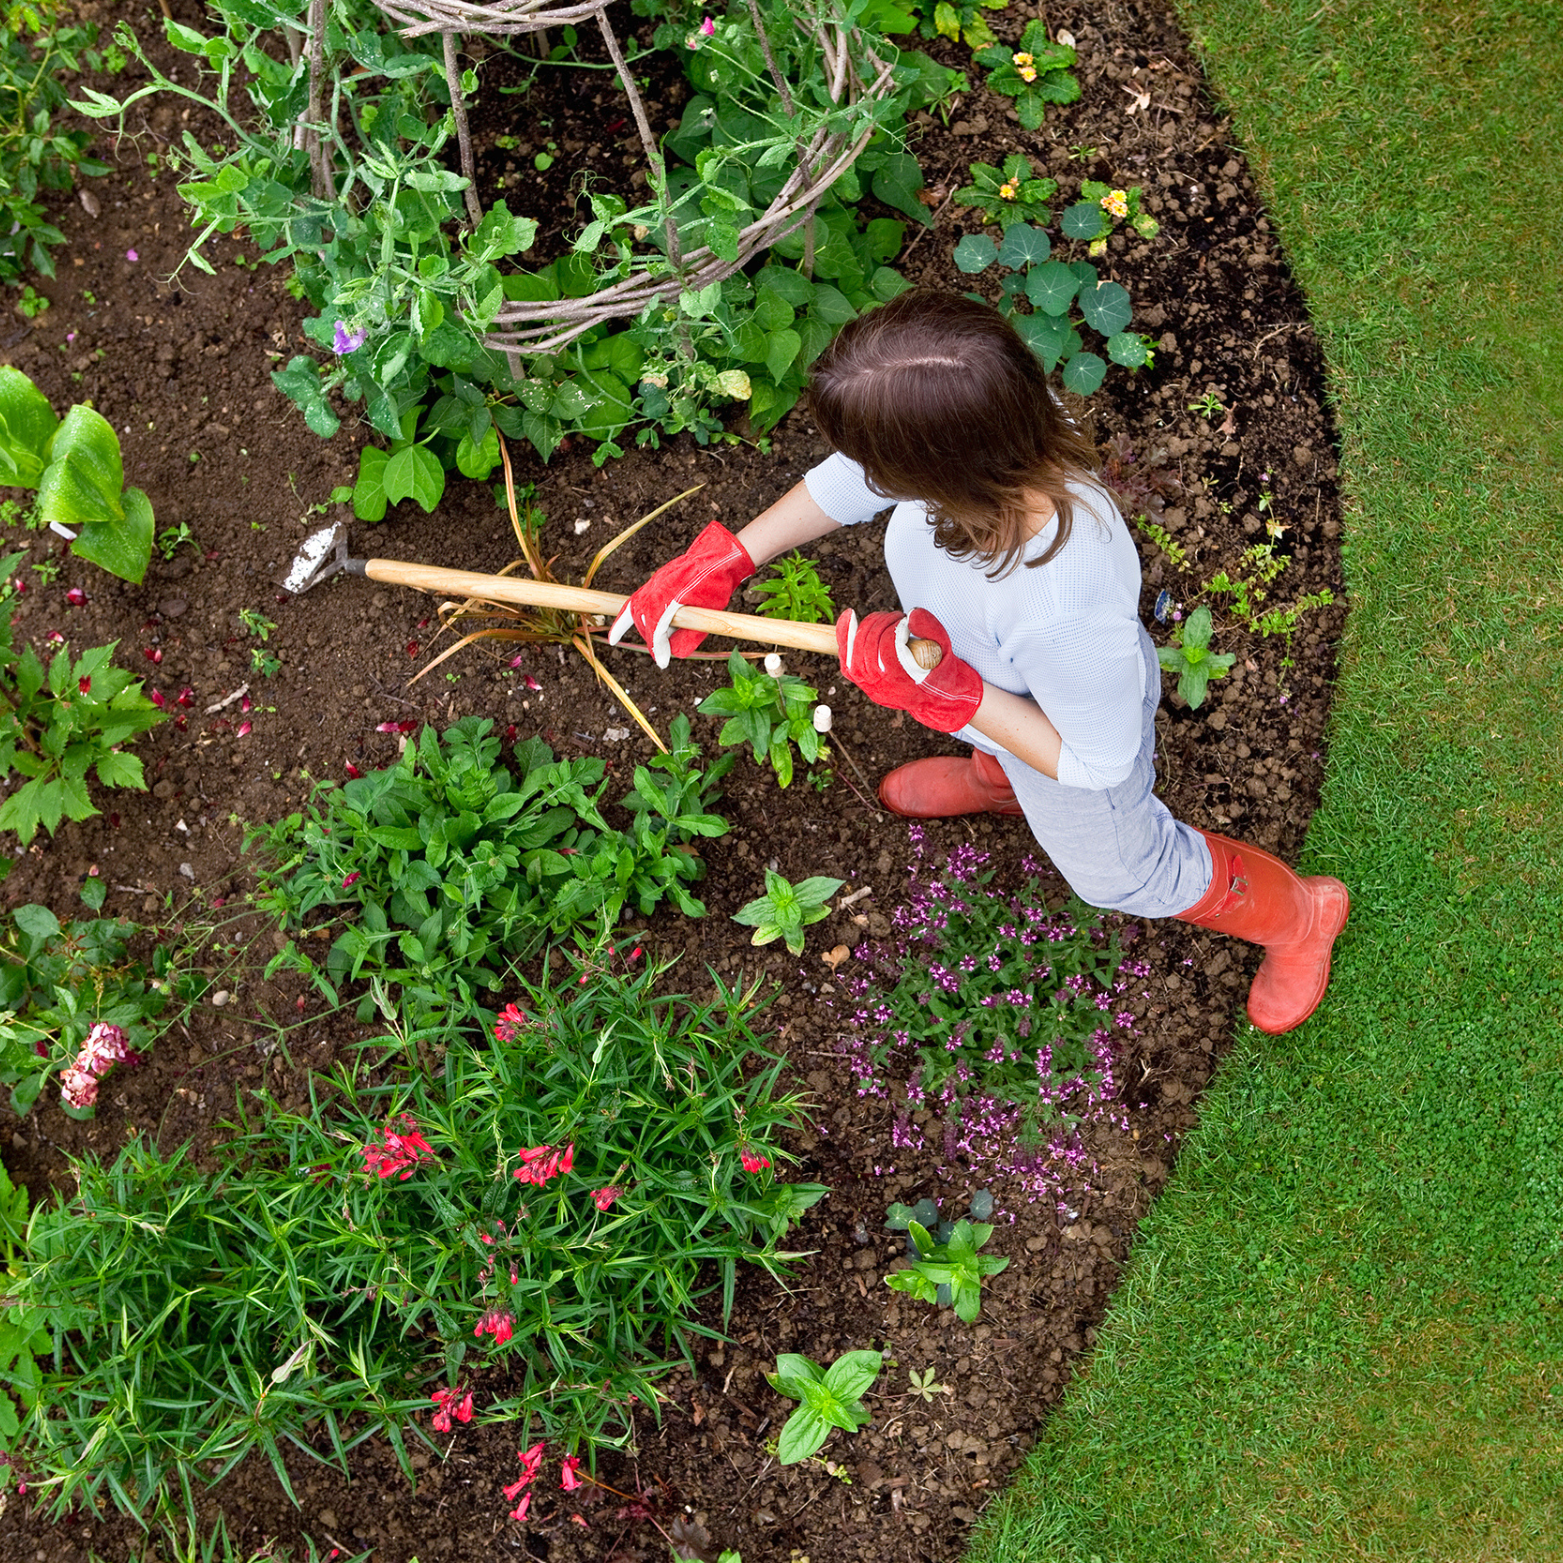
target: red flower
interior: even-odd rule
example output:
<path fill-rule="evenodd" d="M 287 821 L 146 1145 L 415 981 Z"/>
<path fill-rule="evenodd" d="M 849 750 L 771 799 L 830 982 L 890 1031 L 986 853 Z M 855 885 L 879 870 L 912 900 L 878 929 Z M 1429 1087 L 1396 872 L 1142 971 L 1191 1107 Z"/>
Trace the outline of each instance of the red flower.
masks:
<path fill-rule="evenodd" d="M 160 665 L 163 659 L 163 654 L 161 649 L 157 647 L 148 647 L 143 649 L 145 657 L 155 665 Z"/>
<path fill-rule="evenodd" d="M 434 1392 L 431 1399 L 438 1409 L 433 1417 L 433 1426 L 437 1431 L 448 1432 L 452 1430 L 452 1415 L 458 1423 L 470 1423 L 473 1413 L 473 1393 L 469 1390 L 463 1394 L 459 1386 L 455 1389 L 443 1388 Z"/>
<path fill-rule="evenodd" d="M 591 1197 L 597 1209 L 602 1212 L 608 1211 L 613 1204 L 624 1192 L 622 1187 L 611 1185 L 592 1191 Z"/>
<path fill-rule="evenodd" d="M 349 888 L 359 880 L 362 876 L 361 871 L 354 871 L 346 876 L 342 882 L 342 888 Z"/>
<path fill-rule="evenodd" d="M 579 1458 L 574 1456 L 566 1456 L 562 1462 L 561 1479 L 561 1488 L 566 1491 L 572 1491 L 583 1484 L 581 1478 L 577 1475 L 581 1462 Z"/>
<path fill-rule="evenodd" d="M 518 1458 L 522 1463 L 525 1481 L 530 1481 L 535 1477 L 542 1463 L 546 1447 L 546 1441 L 540 1441 L 523 1453 L 518 1451 Z"/>
<path fill-rule="evenodd" d="M 527 1016 L 512 1002 L 501 1012 L 494 1027 L 494 1034 L 497 1039 L 503 1041 L 513 1040 L 518 1033 L 527 1023 Z"/>
<path fill-rule="evenodd" d="M 562 1173 L 569 1173 L 573 1167 L 574 1145 L 572 1141 L 562 1152 L 547 1144 L 521 1149 L 518 1154 L 524 1165 L 513 1174 L 516 1180 L 541 1187 L 554 1177 Z"/>
<path fill-rule="evenodd" d="M 514 1315 L 507 1311 L 499 1309 L 492 1309 L 481 1317 L 474 1331 L 474 1337 L 480 1337 L 485 1334 L 491 1335 L 496 1345 L 503 1345 L 513 1337 Z"/>
<path fill-rule="evenodd" d="M 160 691 L 154 688 L 149 692 L 149 697 L 154 706 L 161 710 L 165 708 L 166 704 L 165 698 Z M 90 680 L 82 680 L 82 684 L 90 684 Z M 87 689 L 82 689 L 81 693 L 86 693 Z"/>
<path fill-rule="evenodd" d="M 637 960 L 643 954 L 643 946 L 637 945 L 631 952 L 628 958 L 630 962 Z"/>
<path fill-rule="evenodd" d="M 78 687 L 80 695 L 88 695 L 91 691 L 91 676 L 85 676 L 78 679 Z"/>
<path fill-rule="evenodd" d="M 375 730 L 380 733 L 405 734 L 415 732 L 419 724 L 415 721 L 388 721 L 377 725 Z"/>
<path fill-rule="evenodd" d="M 519 1522 L 526 1520 L 532 1496 L 531 1492 L 527 1492 L 521 1498 L 520 1502 L 515 1509 L 510 1512 L 509 1517 Z"/>
<path fill-rule="evenodd" d="M 360 770 L 350 761 L 345 763 L 346 771 L 349 777 L 355 779 L 361 778 L 362 774 Z"/>
<path fill-rule="evenodd" d="M 183 686 L 176 698 L 176 703 L 181 707 L 187 709 L 193 707 L 195 700 L 195 692 L 191 686 Z"/>
<path fill-rule="evenodd" d="M 85 591 L 79 587 L 71 587 L 66 594 L 68 604 L 74 607 L 84 606 L 88 600 Z"/>
<path fill-rule="evenodd" d="M 417 1130 L 413 1120 L 403 1117 L 406 1133 L 398 1133 L 387 1127 L 383 1132 L 384 1145 L 366 1145 L 362 1150 L 366 1171 L 374 1171 L 381 1180 L 399 1174 L 399 1181 L 405 1181 L 412 1173 L 421 1159 L 435 1156 L 433 1149 Z"/>
<path fill-rule="evenodd" d="M 756 1173 L 764 1169 L 769 1169 L 772 1165 L 769 1160 L 756 1154 L 748 1148 L 743 1148 L 740 1153 L 743 1169 L 749 1173 Z"/>

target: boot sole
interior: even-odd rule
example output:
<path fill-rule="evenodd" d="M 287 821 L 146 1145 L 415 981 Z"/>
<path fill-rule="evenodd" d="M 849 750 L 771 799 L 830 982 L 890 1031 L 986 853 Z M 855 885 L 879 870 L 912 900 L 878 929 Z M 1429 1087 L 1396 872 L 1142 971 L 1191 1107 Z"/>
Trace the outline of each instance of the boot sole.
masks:
<path fill-rule="evenodd" d="M 1323 942 L 1324 947 L 1316 986 L 1309 1000 L 1301 1007 L 1292 1007 L 1281 1013 L 1268 1014 L 1262 1009 L 1256 1015 L 1251 989 L 1248 1010 L 1249 1020 L 1259 1030 L 1269 1035 L 1283 1035 L 1303 1024 L 1317 1010 L 1326 992 L 1331 971 L 1333 944 L 1345 926 L 1350 914 L 1350 896 L 1347 887 L 1339 880 L 1326 876 L 1316 876 L 1306 881 L 1315 897 L 1316 908 L 1323 914 L 1321 924 L 1310 942 Z"/>

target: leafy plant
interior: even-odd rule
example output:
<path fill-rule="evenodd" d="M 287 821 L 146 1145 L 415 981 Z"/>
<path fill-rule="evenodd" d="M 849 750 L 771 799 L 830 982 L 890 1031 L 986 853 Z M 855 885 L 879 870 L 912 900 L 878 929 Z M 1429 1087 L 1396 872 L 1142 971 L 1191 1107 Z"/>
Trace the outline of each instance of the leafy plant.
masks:
<path fill-rule="evenodd" d="M 697 706 L 699 713 L 727 716 L 717 740 L 723 748 L 749 743 L 757 764 L 771 763 L 781 787 L 789 786 L 793 776 L 793 745 L 810 766 L 827 751 L 811 717 L 817 691 L 792 674 L 770 675 L 751 664 L 735 649 L 727 662 L 731 685 L 714 692 Z"/>
<path fill-rule="evenodd" d="M 1127 190 L 1115 189 L 1101 182 L 1086 180 L 1081 185 L 1082 200 L 1065 209 L 1062 220 L 1062 231 L 1066 237 L 1087 242 L 1090 256 L 1105 254 L 1108 239 L 1120 221 L 1126 221 L 1143 238 L 1154 238 L 1160 231 L 1159 222 L 1140 211 L 1141 187 L 1135 186 Z"/>
<path fill-rule="evenodd" d="M 1217 654 L 1208 650 L 1213 628 L 1211 614 L 1206 607 L 1194 609 L 1185 622 L 1174 629 L 1173 644 L 1157 649 L 1161 669 L 1178 675 L 1178 692 L 1191 709 L 1197 709 L 1204 701 L 1209 680 L 1227 675 L 1236 659 L 1233 653 Z"/>
<path fill-rule="evenodd" d="M 199 973 L 178 971 L 175 951 L 159 944 L 151 954 L 151 968 L 129 957 L 129 945 L 139 930 L 128 922 L 99 918 L 61 922 L 49 909 L 38 905 L 25 905 L 10 915 L 0 936 L 0 1084 L 10 1088 L 10 1108 L 20 1117 L 29 1110 L 52 1074 L 67 1067 L 95 1025 L 119 1026 L 136 1054 L 149 1052 L 158 1033 L 152 1024 L 163 1012 L 171 995 L 190 1001 L 207 985 Z"/>
<path fill-rule="evenodd" d="M 1011 271 L 1000 283 L 1000 306 L 1049 372 L 1061 362 L 1063 386 L 1081 395 L 1093 394 L 1105 377 L 1107 365 L 1099 355 L 1084 350 L 1080 320 L 1070 313 L 1077 304 L 1084 323 L 1105 338 L 1105 350 L 1110 360 L 1131 370 L 1151 364 L 1153 356 L 1150 340 L 1129 330 L 1134 310 L 1127 290 L 1116 282 L 1101 279 L 1096 268 L 1087 261 L 1066 262 L 1051 257 L 1051 241 L 1041 229 L 1018 223 L 1007 228 L 999 245 L 985 234 L 966 235 L 953 251 L 957 267 L 966 274 L 979 274 L 996 264 Z M 1032 306 L 1029 312 L 1020 310 L 1023 300 Z"/>
<path fill-rule="evenodd" d="M 1011 1261 L 978 1253 L 994 1232 L 991 1224 L 975 1224 L 963 1218 L 955 1223 L 947 1241 L 936 1241 L 927 1228 L 914 1219 L 909 1222 L 909 1231 L 917 1253 L 904 1269 L 886 1275 L 886 1284 L 893 1290 L 908 1293 L 916 1299 L 952 1307 L 963 1322 L 974 1323 L 980 1314 L 981 1280 L 1005 1269 Z"/>
<path fill-rule="evenodd" d="M 897 18 L 885 13 L 893 8 L 887 6 L 882 13 L 870 13 L 871 24 L 886 32 L 909 30 L 913 21 L 924 40 L 941 36 L 953 42 L 962 41 L 974 51 L 995 43 L 994 34 L 982 12 L 1007 9 L 1008 0 L 906 0 L 906 9 L 916 15 L 905 18 L 909 25 L 903 29 L 895 25 Z"/>
<path fill-rule="evenodd" d="M 699 1316 L 700 1299 L 718 1291 L 726 1321 L 741 1260 L 777 1272 L 793 1257 L 778 1246 L 789 1228 L 826 1190 L 773 1180 L 774 1137 L 798 1119 L 798 1101 L 775 1090 L 781 1063 L 754 1034 L 755 995 L 716 985 L 708 1000 L 657 991 L 666 966 L 590 940 L 553 987 L 506 981 L 515 998 L 481 1036 L 466 1022 L 378 1039 L 329 1079 L 312 1079 L 309 1108 L 294 1114 L 259 1094 L 209 1172 L 136 1139 L 107 1166 L 90 1156 L 76 1164 L 80 1190 L 34 1216 L 30 1261 L 15 1293 L 23 1307 L 44 1309 L 62 1368 L 23 1427 L 38 1484 L 57 1514 L 103 1496 L 136 1513 L 165 1492 L 219 1479 L 253 1451 L 266 1457 L 289 1494 L 286 1444 L 345 1470 L 358 1443 L 382 1435 L 411 1479 L 411 1439 L 432 1448 L 430 1416 L 473 1369 L 489 1368 L 473 1398 L 483 1422 L 519 1420 L 569 1444 L 626 1440 L 631 1399 L 655 1408 L 658 1380 L 720 1326 Z M 433 1048 L 442 1061 L 431 1073 L 409 1065 Z"/>
<path fill-rule="evenodd" d="M 80 821 L 100 814 L 87 792 L 89 770 L 103 786 L 146 790 L 142 764 L 138 757 L 121 752 L 121 746 L 163 720 L 163 712 L 142 692 L 142 682 L 110 662 L 117 643 L 90 649 L 73 660 L 68 647 L 61 646 L 46 668 L 30 645 L 15 651 L 9 613 L 4 610 L 12 595 L 9 586 L 0 589 L 0 778 L 16 771 L 27 779 L 0 805 L 0 830 L 12 830 L 26 846 L 41 826 L 53 836 L 63 818 Z M 9 581 L 23 555 L 14 554 L 0 561 L 0 578 Z"/>
<path fill-rule="evenodd" d="M 784 937 L 789 953 L 802 955 L 804 947 L 803 928 L 830 915 L 829 899 L 845 881 L 817 876 L 806 879 L 795 886 L 774 870 L 766 870 L 766 894 L 745 904 L 733 917 L 733 921 L 755 929 L 751 942 L 758 947 Z"/>
<path fill-rule="evenodd" d="M 47 296 L 38 293 L 28 284 L 22 288 L 16 304 L 18 310 L 27 320 L 35 320 L 52 306 Z M 62 234 L 59 242 L 63 242 Z"/>
<path fill-rule="evenodd" d="M 932 1404 L 938 1395 L 951 1393 L 950 1387 L 936 1381 L 934 1368 L 930 1366 L 920 1374 L 916 1369 L 909 1370 L 909 1392 L 916 1395 L 928 1404 Z"/>
<path fill-rule="evenodd" d="M 772 562 L 773 577 L 757 584 L 754 590 L 765 599 L 756 609 L 763 616 L 808 623 L 833 622 L 837 614 L 828 589 L 820 579 L 816 562 L 795 551 Z"/>
<path fill-rule="evenodd" d="M 778 1440 L 777 1460 L 782 1465 L 797 1463 L 818 1452 L 834 1427 L 852 1434 L 873 1419 L 861 1398 L 878 1378 L 883 1362 L 882 1352 L 854 1351 L 843 1354 L 826 1370 L 804 1355 L 791 1353 L 778 1354 L 776 1371 L 766 1375 L 767 1381 L 780 1395 L 801 1402 L 784 1426 Z"/>
<path fill-rule="evenodd" d="M 1125 962 L 1116 936 L 1103 926 L 1103 916 L 1072 897 L 1057 911 L 1048 905 L 1034 860 L 1023 860 L 1027 878 L 1013 894 L 992 890 L 989 859 L 969 846 L 956 849 L 933 873 L 924 868 L 922 838 L 914 833 L 915 862 L 909 899 L 893 913 L 891 935 L 857 946 L 857 975 L 842 971 L 834 981 L 848 995 L 841 1020 L 846 1062 L 862 1094 L 889 1095 L 892 1077 L 904 1081 L 905 1106 L 895 1126 L 893 1143 L 915 1149 L 923 1142 L 909 1115 L 927 1105 L 938 1114 L 969 1164 L 1016 1175 L 1039 1193 L 1056 1185 L 1049 1168 L 1063 1163 L 1081 1120 L 1107 1114 L 1114 1096 L 1114 1040 L 1133 1020 L 1115 1004 L 1138 965 Z"/>
<path fill-rule="evenodd" d="M 168 527 L 156 535 L 156 546 L 164 561 L 171 561 L 182 545 L 189 544 L 193 547 L 198 546 L 187 522 L 181 521 L 177 527 Z"/>
<path fill-rule="evenodd" d="M 1119 432 L 1109 438 L 1098 473 L 1101 481 L 1115 495 L 1126 513 L 1140 518 L 1143 528 L 1180 569 L 1184 563 L 1182 552 L 1161 527 L 1149 524 L 1164 511 L 1167 500 L 1185 491 L 1179 475 L 1171 464 L 1165 447 L 1154 445 L 1136 450 L 1127 434 Z"/>
<path fill-rule="evenodd" d="M 11 1440 L 18 1435 L 22 1417 L 36 1406 L 43 1380 L 38 1358 L 46 1354 L 52 1342 L 35 1311 L 17 1306 L 0 1306 L 0 1439 Z M 25 1240 L 28 1212 L 28 1190 L 13 1185 L 4 1167 L 0 1164 L 0 1252 L 5 1267 L 0 1283 L 9 1294 L 21 1276 L 21 1255 Z M 0 1493 L 10 1484 L 14 1468 L 8 1463 L 0 1463 Z"/>
<path fill-rule="evenodd" d="M 74 537 L 71 552 L 136 585 L 143 581 L 152 549 L 155 526 L 152 505 L 141 489 L 125 486 L 119 440 L 111 424 L 88 405 L 72 405 L 62 421 L 28 377 L 10 366 L 0 366 L 0 484 L 38 491 L 37 510 L 39 524 L 66 527 Z"/>
<path fill-rule="evenodd" d="M 1020 125 L 1029 132 L 1041 128 L 1047 103 L 1066 105 L 1078 100 L 1082 90 L 1070 68 L 1077 62 L 1074 48 L 1049 41 L 1046 22 L 1038 18 L 1028 23 L 1021 36 L 1019 48 L 1012 51 L 1008 44 L 996 44 L 975 52 L 974 61 L 989 71 L 987 85 L 990 91 L 1015 99 Z"/>
<path fill-rule="evenodd" d="M 1057 180 L 1036 176 L 1028 157 L 1019 152 L 1006 157 L 1002 168 L 976 161 L 969 166 L 973 184 L 957 190 L 953 198 L 955 204 L 980 209 L 984 223 L 1001 225 L 1006 229 L 1016 222 L 1026 222 L 1045 227 L 1051 220 L 1050 202 L 1057 189 Z"/>
<path fill-rule="evenodd" d="M 438 738 L 431 727 L 410 741 L 397 764 L 337 787 L 321 783 L 307 811 L 250 831 L 245 845 L 260 844 L 269 860 L 260 872 L 263 905 L 287 926 L 323 908 L 354 914 L 330 949 L 326 970 L 337 981 L 378 975 L 409 988 L 433 1007 L 469 1006 L 478 990 L 498 988 L 507 957 L 531 954 L 548 936 L 602 916 L 613 922 L 627 904 L 648 915 L 666 899 L 690 917 L 706 909 L 685 887 L 701 878 L 705 867 L 688 842 L 726 834 L 726 822 L 710 811 L 716 774 L 702 778 L 685 725 L 674 724 L 675 750 L 660 760 L 669 780 L 659 781 L 647 767 L 636 767 L 632 830 L 615 831 L 599 812 L 605 766 L 598 757 L 558 761 L 539 738 L 514 745 L 519 777 L 500 761 L 501 744 L 487 719 L 464 718 Z"/>
<path fill-rule="evenodd" d="M 14 284 L 28 266 L 45 276 L 55 275 L 51 249 L 65 242 L 61 231 L 47 220 L 41 192 L 69 190 L 76 176 L 109 173 L 108 166 L 86 156 L 91 137 L 81 130 L 61 131 L 52 121 L 65 104 L 64 78 L 83 70 L 118 70 L 125 61 L 117 49 L 98 51 L 96 25 L 61 26 L 58 0 L 31 0 L 30 4 L 7 6 L 0 24 L 0 282 Z M 27 288 L 23 294 L 24 314 L 34 315 L 48 304 Z"/>

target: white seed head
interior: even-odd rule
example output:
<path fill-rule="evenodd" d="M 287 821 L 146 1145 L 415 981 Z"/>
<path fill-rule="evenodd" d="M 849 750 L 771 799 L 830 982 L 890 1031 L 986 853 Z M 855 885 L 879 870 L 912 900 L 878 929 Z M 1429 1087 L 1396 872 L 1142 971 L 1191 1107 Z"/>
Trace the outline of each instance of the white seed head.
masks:
<path fill-rule="evenodd" d="M 766 673 L 773 677 L 779 676 L 783 670 L 784 664 L 782 656 L 778 652 L 767 653 L 764 659 L 764 668 Z"/>
<path fill-rule="evenodd" d="M 833 720 L 831 708 L 827 705 L 820 704 L 815 707 L 812 715 L 813 725 L 816 731 L 822 734 L 830 732 Z"/>

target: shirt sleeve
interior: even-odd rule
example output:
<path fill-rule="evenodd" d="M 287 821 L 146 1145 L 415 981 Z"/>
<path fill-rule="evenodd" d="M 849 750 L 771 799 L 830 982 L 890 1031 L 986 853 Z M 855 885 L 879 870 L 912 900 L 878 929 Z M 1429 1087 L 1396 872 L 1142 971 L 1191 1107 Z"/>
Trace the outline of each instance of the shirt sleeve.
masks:
<path fill-rule="evenodd" d="M 1012 664 L 1062 738 L 1057 780 L 1063 785 L 1089 790 L 1105 790 L 1127 779 L 1139 753 L 1147 673 L 1137 624 L 1108 615 L 1091 615 L 1046 625 L 1027 634 L 1012 646 Z"/>
<path fill-rule="evenodd" d="M 831 519 L 844 526 L 866 522 L 895 503 L 879 495 L 870 488 L 861 466 L 837 451 L 805 474 L 804 482 L 812 499 Z"/>

